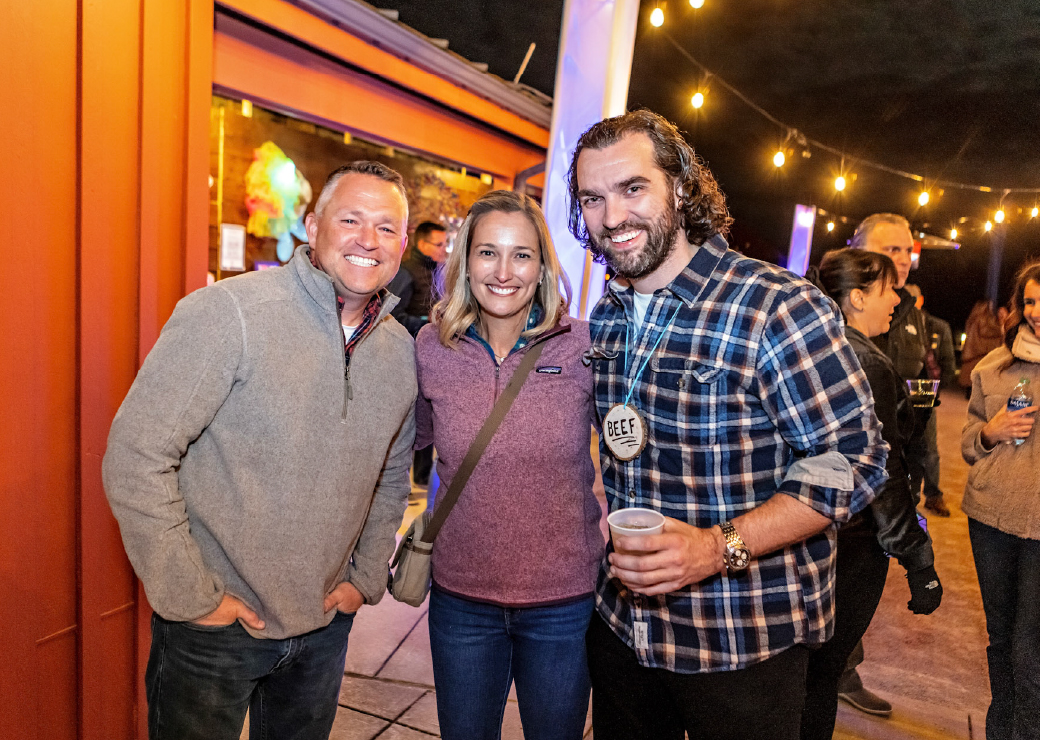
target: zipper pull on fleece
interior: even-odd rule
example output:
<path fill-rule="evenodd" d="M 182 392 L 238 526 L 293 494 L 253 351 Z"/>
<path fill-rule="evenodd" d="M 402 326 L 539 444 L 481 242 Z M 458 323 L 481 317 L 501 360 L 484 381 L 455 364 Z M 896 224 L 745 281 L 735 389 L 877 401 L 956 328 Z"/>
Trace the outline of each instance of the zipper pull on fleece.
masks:
<path fill-rule="evenodd" d="M 341 423 L 345 423 L 346 419 L 348 402 L 352 399 L 353 396 L 349 378 L 349 365 L 345 368 L 344 381 L 344 398 L 341 419 Z"/>

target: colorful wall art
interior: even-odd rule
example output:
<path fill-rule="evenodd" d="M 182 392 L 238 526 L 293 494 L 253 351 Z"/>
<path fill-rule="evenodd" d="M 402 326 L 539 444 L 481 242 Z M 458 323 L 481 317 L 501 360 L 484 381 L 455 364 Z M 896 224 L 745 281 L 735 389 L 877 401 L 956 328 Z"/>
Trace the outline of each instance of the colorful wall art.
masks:
<path fill-rule="evenodd" d="M 291 258 L 294 248 L 293 235 L 302 241 L 307 240 L 303 222 L 303 217 L 313 196 L 312 187 L 290 158 L 272 141 L 266 141 L 253 152 L 253 161 L 246 173 L 246 206 L 249 212 L 247 231 L 257 237 L 277 237 L 277 258 L 284 263 Z"/>

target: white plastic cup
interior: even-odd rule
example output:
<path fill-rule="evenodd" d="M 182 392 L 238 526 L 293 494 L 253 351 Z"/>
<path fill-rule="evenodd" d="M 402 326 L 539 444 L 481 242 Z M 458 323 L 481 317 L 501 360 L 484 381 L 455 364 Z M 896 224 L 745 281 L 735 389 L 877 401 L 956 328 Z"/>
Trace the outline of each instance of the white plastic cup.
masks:
<path fill-rule="evenodd" d="M 624 551 L 617 548 L 615 537 L 619 535 L 628 537 L 654 535 L 662 533 L 665 518 L 660 512 L 646 508 L 635 507 L 616 510 L 607 517 L 608 525 L 615 544 L 615 551 L 624 554 Z"/>

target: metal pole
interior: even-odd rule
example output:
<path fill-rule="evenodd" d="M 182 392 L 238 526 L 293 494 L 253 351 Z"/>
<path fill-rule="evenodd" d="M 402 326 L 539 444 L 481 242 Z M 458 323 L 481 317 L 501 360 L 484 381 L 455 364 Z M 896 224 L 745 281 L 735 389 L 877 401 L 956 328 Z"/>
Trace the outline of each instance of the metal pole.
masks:
<path fill-rule="evenodd" d="M 586 129 L 596 122 L 625 112 L 639 5 L 638 0 L 566 0 L 563 15 L 543 204 L 549 227 L 562 265 L 578 296 L 570 311 L 577 317 L 586 318 L 604 288 L 604 265 L 593 263 L 589 255 L 568 230 L 568 185 L 566 176 L 577 140 Z"/>

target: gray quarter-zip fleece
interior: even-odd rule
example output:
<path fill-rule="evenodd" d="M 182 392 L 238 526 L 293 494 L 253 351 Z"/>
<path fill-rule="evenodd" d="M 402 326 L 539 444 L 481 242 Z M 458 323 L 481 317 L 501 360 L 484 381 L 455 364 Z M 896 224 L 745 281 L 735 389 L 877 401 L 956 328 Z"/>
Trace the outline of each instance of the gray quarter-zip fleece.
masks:
<path fill-rule="evenodd" d="M 412 339 L 389 313 L 397 299 L 385 293 L 380 316 L 354 350 L 346 377 L 343 335 L 331 279 L 311 265 L 305 244 L 285 267 L 242 275 L 196 291 L 181 300 L 148 356 L 114 420 L 103 465 L 104 485 L 129 557 L 153 608 L 168 620 L 192 621 L 214 610 L 226 592 L 242 600 L 267 623 L 253 636 L 280 639 L 322 628 L 335 616 L 323 612 L 323 598 L 343 580 L 354 584 L 371 605 L 385 592 L 388 560 L 407 500 L 414 425 L 413 407 L 417 390 Z"/>

